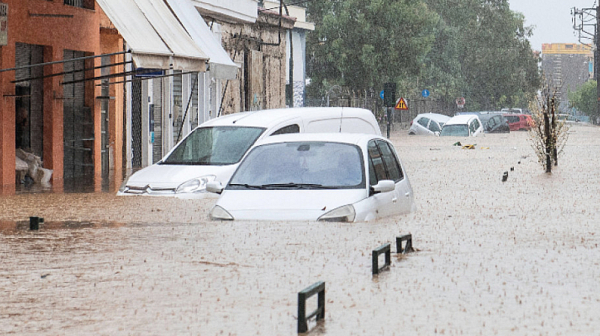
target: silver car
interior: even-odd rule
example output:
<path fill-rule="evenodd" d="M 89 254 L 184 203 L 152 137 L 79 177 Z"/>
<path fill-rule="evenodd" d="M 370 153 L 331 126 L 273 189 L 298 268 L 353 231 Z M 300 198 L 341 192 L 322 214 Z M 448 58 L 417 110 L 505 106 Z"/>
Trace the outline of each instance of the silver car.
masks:
<path fill-rule="evenodd" d="M 437 135 L 441 130 L 443 126 L 451 117 L 445 115 L 433 113 L 418 114 L 415 119 L 411 123 L 408 135 Z"/>

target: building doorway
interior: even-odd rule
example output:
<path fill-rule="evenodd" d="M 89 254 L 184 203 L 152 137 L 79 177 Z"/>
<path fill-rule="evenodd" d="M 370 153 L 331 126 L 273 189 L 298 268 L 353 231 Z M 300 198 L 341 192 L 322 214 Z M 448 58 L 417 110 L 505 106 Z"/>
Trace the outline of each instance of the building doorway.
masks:
<path fill-rule="evenodd" d="M 94 164 L 93 146 L 94 142 L 94 122 L 92 109 L 85 105 L 85 61 L 83 60 L 64 62 L 64 72 L 63 99 L 63 121 L 64 155 L 63 165 L 65 184 L 65 188 L 76 187 L 82 183 L 90 184 L 93 182 Z M 64 50 L 64 60 L 84 57 L 85 53 L 80 51 Z"/>
<path fill-rule="evenodd" d="M 43 160 L 43 81 L 41 77 L 43 76 L 43 67 L 27 67 L 34 64 L 43 63 L 43 46 L 21 43 L 16 43 L 15 60 L 15 67 L 20 68 L 15 71 L 15 134 L 15 148 L 19 148 L 29 153 L 32 153 Z"/>

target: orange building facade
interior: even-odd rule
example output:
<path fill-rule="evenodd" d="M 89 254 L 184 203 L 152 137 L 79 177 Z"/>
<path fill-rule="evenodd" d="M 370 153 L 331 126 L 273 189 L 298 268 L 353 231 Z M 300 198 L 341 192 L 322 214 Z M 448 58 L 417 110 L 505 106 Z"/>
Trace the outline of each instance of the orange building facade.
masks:
<path fill-rule="evenodd" d="M 123 120 L 123 84 L 101 86 L 103 76 L 108 78 L 111 73 L 122 73 L 124 68 L 123 40 L 93 0 L 0 0 L 1 25 L 0 37 L 0 121 L 0 185 L 3 193 L 13 193 L 21 181 L 16 171 L 16 157 L 18 149 L 40 157 L 44 168 L 52 170 L 51 184 L 54 189 L 61 191 L 70 180 L 75 183 L 94 184 L 98 189 L 103 176 L 113 173 L 117 181 L 122 176 Z"/>

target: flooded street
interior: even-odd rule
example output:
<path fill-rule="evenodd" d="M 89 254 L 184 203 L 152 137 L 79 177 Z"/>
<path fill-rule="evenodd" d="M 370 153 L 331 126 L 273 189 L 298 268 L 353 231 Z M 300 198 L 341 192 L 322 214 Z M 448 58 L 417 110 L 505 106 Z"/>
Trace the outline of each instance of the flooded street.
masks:
<path fill-rule="evenodd" d="M 591 335 L 600 328 L 600 249 L 599 175 L 600 127 L 572 126 L 567 145 L 551 175 L 546 175 L 530 145 L 527 133 L 491 134 L 471 139 L 447 137 L 408 136 L 404 130 L 391 136 L 413 186 L 418 211 L 408 215 L 383 219 L 372 223 L 270 222 L 209 222 L 206 217 L 215 199 L 185 200 L 144 197 L 115 197 L 112 193 L 24 194 L 0 197 L 0 330 L 3 335 L 295 335 L 297 328 L 297 292 L 320 280 L 326 282 L 326 312 L 324 322 L 311 324 L 313 335 L 539 335 Z M 392 256 L 392 267 L 377 276 L 371 276 L 371 250 L 390 242 L 395 253 L 395 237 L 411 232 L 416 253 Z M 28 216 L 44 217 L 40 232 L 28 231 Z M 451 145 L 457 141 L 476 145 L 474 150 Z M 500 181 L 505 170 L 509 172 L 507 182 Z M 315 309 L 315 297 L 308 304 Z"/>

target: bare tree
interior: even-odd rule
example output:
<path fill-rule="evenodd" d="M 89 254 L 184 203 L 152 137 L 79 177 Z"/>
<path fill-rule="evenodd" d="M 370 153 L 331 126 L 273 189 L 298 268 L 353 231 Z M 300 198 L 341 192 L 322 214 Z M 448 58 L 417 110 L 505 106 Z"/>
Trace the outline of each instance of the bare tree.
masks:
<path fill-rule="evenodd" d="M 530 102 L 529 107 L 531 112 L 534 125 L 529 132 L 531 143 L 539 161 L 545 169 L 546 173 L 551 173 L 552 165 L 558 165 L 558 155 L 561 154 L 568 139 L 568 126 L 564 120 L 559 120 L 556 110 L 558 106 L 557 89 L 551 90 L 549 86 L 545 86 L 534 101 Z"/>

